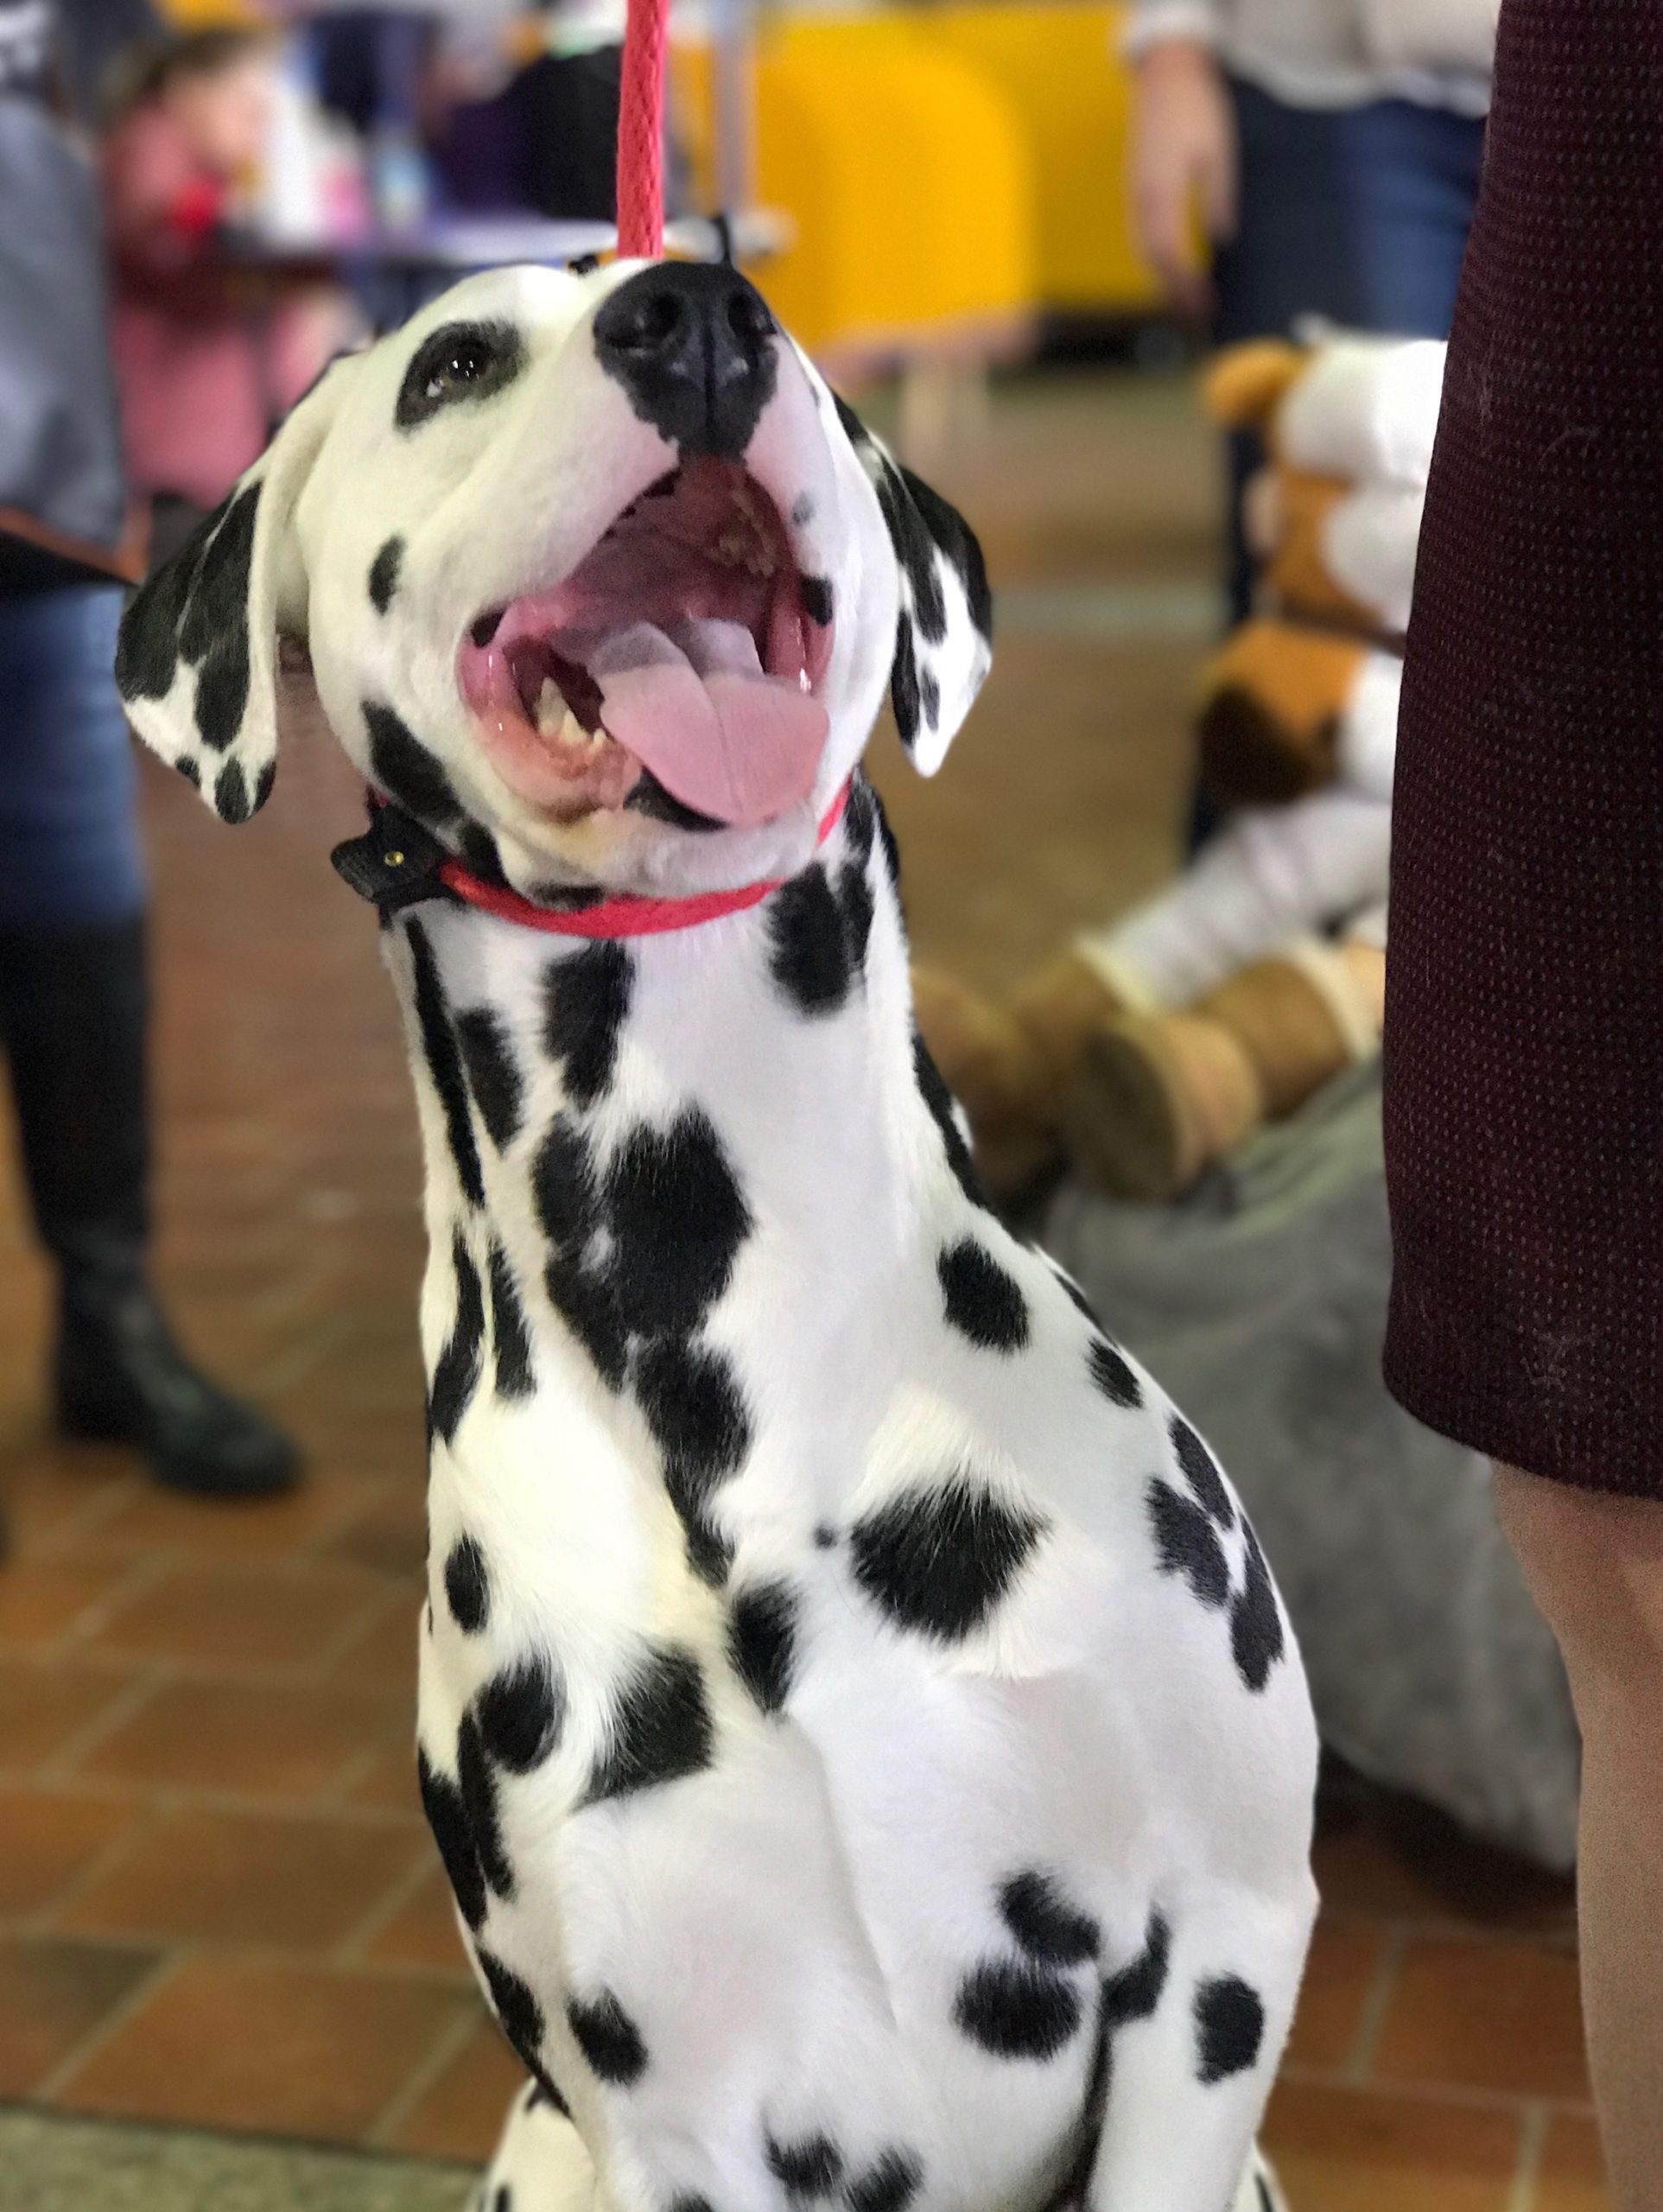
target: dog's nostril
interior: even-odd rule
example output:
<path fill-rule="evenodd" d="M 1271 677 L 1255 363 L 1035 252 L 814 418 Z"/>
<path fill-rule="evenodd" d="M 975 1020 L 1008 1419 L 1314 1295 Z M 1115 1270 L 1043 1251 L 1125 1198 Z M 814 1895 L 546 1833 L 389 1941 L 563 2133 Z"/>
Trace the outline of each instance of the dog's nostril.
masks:
<path fill-rule="evenodd" d="M 741 342 L 747 345 L 758 345 L 773 334 L 774 325 L 772 315 L 760 297 L 748 290 L 734 293 L 728 302 L 727 314 L 730 329 Z"/>
<path fill-rule="evenodd" d="M 471 627 L 470 635 L 473 645 L 482 648 L 490 645 L 501 624 L 505 609 L 498 607 L 489 611 L 477 620 Z"/>
<path fill-rule="evenodd" d="M 626 350 L 655 356 L 671 349 L 684 334 L 687 318 L 682 303 L 675 295 L 661 293 L 644 299 L 617 334 L 617 340 Z"/>

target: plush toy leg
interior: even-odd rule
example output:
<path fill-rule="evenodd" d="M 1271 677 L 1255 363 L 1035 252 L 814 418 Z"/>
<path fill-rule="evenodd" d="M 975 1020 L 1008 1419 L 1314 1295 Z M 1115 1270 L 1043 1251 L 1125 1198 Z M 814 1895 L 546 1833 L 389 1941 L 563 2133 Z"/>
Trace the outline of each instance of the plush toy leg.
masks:
<path fill-rule="evenodd" d="M 1262 1122 L 1291 1113 L 1342 1069 L 1368 1055 L 1379 1039 L 1379 1007 L 1367 987 L 1369 968 L 1381 960 L 1373 947 L 1362 947 L 1361 983 L 1349 955 L 1314 944 L 1298 945 L 1245 969 L 1181 1014 L 1122 1017 L 1105 1027 L 1086 1046 L 1069 1102 L 1065 1128 L 1074 1162 L 1089 1180 L 1114 1195 L 1147 1201 L 1171 1200 L 1192 1187 L 1209 1167 L 1230 1156 Z"/>
<path fill-rule="evenodd" d="M 1100 935 L 1082 939 L 1076 950 L 1110 980 L 1136 979 L 1143 1004 L 1184 1007 L 1250 963 L 1271 956 L 1330 916 L 1355 913 L 1386 898 L 1389 869 L 1390 806 L 1337 786 L 1287 807 L 1246 809 L 1207 844 L 1177 880 Z"/>
<path fill-rule="evenodd" d="M 1060 1106 L 1087 1039 L 1127 1007 L 1127 999 L 1087 961 L 1063 953 L 1030 979 L 1007 1005 L 984 999 L 949 975 L 919 966 L 913 972 L 915 1012 L 921 1033 L 946 1083 L 970 1120 L 978 1167 L 991 1191 L 1013 1196 L 1056 1167 L 1061 1158 Z"/>

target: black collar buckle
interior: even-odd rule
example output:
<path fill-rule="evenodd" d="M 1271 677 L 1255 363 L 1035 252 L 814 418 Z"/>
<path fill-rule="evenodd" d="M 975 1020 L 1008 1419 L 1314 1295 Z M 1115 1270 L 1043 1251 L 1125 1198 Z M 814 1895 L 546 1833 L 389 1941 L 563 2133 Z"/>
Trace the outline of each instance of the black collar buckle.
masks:
<path fill-rule="evenodd" d="M 332 864 L 351 889 L 378 908 L 384 918 L 421 901 L 447 894 L 440 879 L 440 868 L 453 857 L 420 823 L 393 804 L 374 806 L 369 828 L 362 836 L 340 843 L 330 855 Z"/>

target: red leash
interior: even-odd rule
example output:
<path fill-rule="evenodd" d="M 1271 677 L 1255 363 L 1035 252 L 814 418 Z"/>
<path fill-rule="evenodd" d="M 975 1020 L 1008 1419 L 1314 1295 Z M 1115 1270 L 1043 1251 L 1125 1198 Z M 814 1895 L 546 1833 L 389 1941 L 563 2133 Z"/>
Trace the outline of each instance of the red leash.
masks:
<path fill-rule="evenodd" d="M 629 0 L 623 54 L 617 156 L 618 251 L 625 258 L 658 258 L 663 251 L 663 159 L 669 0 Z"/>

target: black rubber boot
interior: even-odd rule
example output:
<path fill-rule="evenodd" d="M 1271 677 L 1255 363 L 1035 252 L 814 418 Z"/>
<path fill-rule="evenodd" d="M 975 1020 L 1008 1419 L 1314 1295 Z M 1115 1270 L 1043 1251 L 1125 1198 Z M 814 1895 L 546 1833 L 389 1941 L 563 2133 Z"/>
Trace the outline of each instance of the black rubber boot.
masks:
<path fill-rule="evenodd" d="M 147 1000 L 143 922 L 140 919 L 51 929 L 0 929 L 0 1030 L 9 1058 L 27 1181 L 39 1234 L 60 1268 L 60 1333 L 54 1362 L 59 1422 L 69 1435 L 130 1445 L 143 1452 L 162 1481 L 200 1493 L 254 1497 L 290 1486 L 300 1467 L 295 1446 L 269 1422 L 198 1373 L 178 1346 L 146 1279 L 149 1119 L 145 1065 Z"/>

